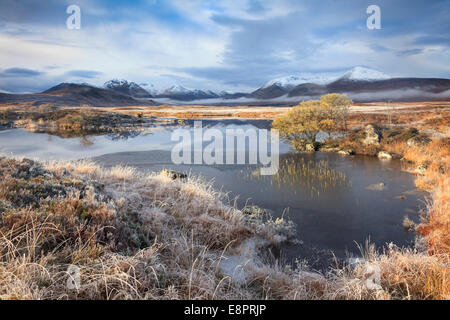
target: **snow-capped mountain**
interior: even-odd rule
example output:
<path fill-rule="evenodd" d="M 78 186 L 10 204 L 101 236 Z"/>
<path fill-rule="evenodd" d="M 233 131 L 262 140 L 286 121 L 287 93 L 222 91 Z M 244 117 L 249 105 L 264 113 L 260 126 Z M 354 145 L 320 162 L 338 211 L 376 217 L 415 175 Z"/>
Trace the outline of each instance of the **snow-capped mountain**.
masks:
<path fill-rule="evenodd" d="M 192 92 L 195 90 L 188 89 L 180 85 L 175 85 L 167 89 L 162 92 L 163 95 L 183 94 L 187 94 Z"/>
<path fill-rule="evenodd" d="M 145 90 L 153 96 L 159 95 L 161 92 L 160 90 L 156 88 L 156 86 L 152 84 L 142 83 L 140 84 L 139 84 L 142 88 L 143 86 Z"/>
<path fill-rule="evenodd" d="M 128 82 L 127 80 L 119 79 L 115 79 L 105 82 L 104 87 L 107 89 L 136 98 L 151 98 L 152 96 L 149 92 L 142 88 L 141 86 L 134 82 Z"/>
<path fill-rule="evenodd" d="M 299 75 L 291 75 L 274 79 L 266 83 L 262 88 L 267 88 L 274 85 L 285 88 L 292 88 L 296 86 L 301 84 L 308 83 L 323 85 L 330 83 L 338 78 L 336 75 L 328 74 L 315 74 L 306 73 Z"/>
<path fill-rule="evenodd" d="M 172 100 L 183 101 L 188 101 L 208 99 L 217 98 L 220 96 L 214 92 L 210 90 L 189 89 L 184 87 L 180 85 L 175 85 L 163 91 L 159 94 L 154 97 L 159 98 L 167 98 Z"/>
<path fill-rule="evenodd" d="M 327 73 L 317 74 L 305 73 L 298 75 L 291 75 L 284 77 L 274 79 L 268 82 L 262 87 L 249 95 L 250 98 L 263 99 L 272 99 L 289 94 L 289 96 L 306 95 L 319 95 L 325 93 L 328 85 L 338 82 L 378 81 L 390 79 L 390 76 L 376 70 L 363 67 L 356 67 L 342 74 L 334 73 Z"/>
<path fill-rule="evenodd" d="M 340 79 L 343 79 L 351 81 L 377 81 L 390 79 L 392 78 L 388 75 L 376 70 L 363 67 L 355 67 L 349 71 L 344 74 Z"/>
<path fill-rule="evenodd" d="M 310 73 L 303 73 L 299 75 L 291 75 L 274 79 L 266 83 L 262 88 L 262 89 L 270 87 L 274 85 L 284 88 L 292 88 L 299 85 L 307 83 L 319 85 L 326 85 L 335 81 L 339 79 L 345 79 L 353 81 L 373 81 L 390 79 L 390 76 L 376 70 L 363 67 L 356 67 L 343 74 L 333 73 L 314 74 Z"/>
<path fill-rule="evenodd" d="M 310 77 L 304 75 L 294 76 L 289 76 L 272 80 L 259 89 L 248 95 L 249 98 L 261 100 L 271 99 L 298 98 L 306 98 L 317 97 L 329 93 L 347 93 L 350 97 L 354 96 L 360 100 L 369 101 L 372 99 L 380 100 L 387 99 L 401 99 L 405 97 L 405 92 L 409 92 L 408 99 L 422 99 L 436 94 L 443 95 L 450 90 L 450 79 L 404 78 L 395 78 L 376 70 L 358 66 L 340 75 L 334 74 L 326 74 Z"/>

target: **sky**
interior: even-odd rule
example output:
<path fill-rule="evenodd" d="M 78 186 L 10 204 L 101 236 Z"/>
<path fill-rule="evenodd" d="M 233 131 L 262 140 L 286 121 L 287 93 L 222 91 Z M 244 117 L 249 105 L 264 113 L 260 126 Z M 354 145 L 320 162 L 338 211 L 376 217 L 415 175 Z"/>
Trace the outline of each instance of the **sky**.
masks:
<path fill-rule="evenodd" d="M 163 89 L 175 84 L 190 88 L 247 92 L 262 86 L 269 80 L 289 75 L 342 73 L 356 66 L 372 68 L 395 77 L 429 77 L 450 78 L 450 0 L 195 0 L 20 0 L 0 0 L 0 92 L 39 92 L 61 82 L 88 83 L 99 86 L 106 81 L 117 78 L 136 82 L 147 89 Z M 381 10 L 381 29 L 369 30 L 366 23 L 369 16 L 366 11 L 369 5 L 378 5 Z M 70 15 L 65 12 L 69 5 L 78 5 L 81 11 L 81 26 L 80 30 L 67 28 L 66 21 Z"/>

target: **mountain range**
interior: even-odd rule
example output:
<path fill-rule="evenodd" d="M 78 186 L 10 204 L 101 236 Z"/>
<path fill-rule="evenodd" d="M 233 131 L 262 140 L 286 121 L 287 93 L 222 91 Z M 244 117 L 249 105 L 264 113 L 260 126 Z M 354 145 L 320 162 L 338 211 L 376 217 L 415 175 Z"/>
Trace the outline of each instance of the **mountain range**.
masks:
<path fill-rule="evenodd" d="M 236 99 L 247 96 L 247 93 L 231 93 L 224 91 L 217 93 L 210 90 L 188 89 L 180 85 L 175 85 L 161 91 L 153 90 L 150 92 L 133 82 L 129 82 L 125 80 L 112 80 L 104 83 L 105 88 L 119 93 L 126 94 L 135 98 L 145 98 L 166 99 L 178 101 L 188 101 L 214 99 Z"/>
<path fill-rule="evenodd" d="M 359 101 L 383 100 L 387 99 L 396 100 L 400 100 L 444 98 L 450 99 L 450 79 L 420 78 L 393 78 L 383 73 L 368 68 L 356 67 L 339 77 L 331 76 L 328 78 L 323 77 L 318 79 L 305 79 L 306 82 L 300 83 L 296 77 L 291 76 L 270 81 L 270 82 L 247 96 L 249 98 L 265 100 L 269 99 L 286 98 L 284 99 L 316 97 L 328 93 L 345 93 Z"/>
<path fill-rule="evenodd" d="M 144 89 L 139 85 L 134 82 L 129 82 L 125 80 L 121 80 L 116 79 L 106 82 L 104 85 L 105 88 L 114 91 L 118 93 L 127 95 L 136 98 L 152 98 L 152 96 L 149 92 Z"/>
<path fill-rule="evenodd" d="M 258 89 L 250 93 L 214 92 L 210 90 L 188 89 L 180 85 L 176 85 L 164 90 L 155 90 L 147 91 L 138 83 L 115 79 L 107 82 L 101 88 L 87 84 L 61 83 L 43 92 L 34 94 L 14 94 L 0 93 L 0 103 L 31 102 L 37 105 L 47 103 L 71 106 L 87 105 L 108 107 L 113 106 L 152 105 L 167 103 L 184 103 L 227 104 L 246 103 L 250 104 L 259 103 L 271 104 L 278 103 L 296 103 L 300 101 L 318 97 L 328 93 L 345 93 L 356 102 L 384 101 L 388 100 L 403 101 L 450 100 L 450 79 L 428 78 L 396 78 L 372 69 L 360 67 L 356 67 L 343 74 L 316 75 L 314 74 L 292 75 L 274 79 L 268 82 Z"/>
<path fill-rule="evenodd" d="M 119 80 L 120 85 L 112 85 L 104 86 L 111 90 L 122 93 L 128 92 L 129 95 L 135 98 L 150 97 L 157 100 L 162 98 L 164 102 L 171 101 L 191 102 L 201 100 L 208 104 L 208 100 L 230 102 L 234 100 L 245 102 L 253 100 L 269 100 L 292 101 L 316 97 L 329 93 L 345 93 L 357 101 L 388 100 L 431 100 L 450 99 L 450 79 L 422 78 L 394 78 L 377 70 L 361 67 L 356 67 L 340 75 L 336 74 L 320 75 L 312 74 L 292 75 L 274 79 L 268 82 L 258 89 L 250 93 L 231 93 L 223 91 L 217 93 L 210 90 L 188 89 L 180 85 L 176 85 L 162 91 L 154 91 L 149 97 L 143 94 L 137 95 L 134 90 L 124 90 L 124 87 L 137 87 L 135 83 Z M 138 86 L 139 92 L 147 92 L 142 88 Z"/>

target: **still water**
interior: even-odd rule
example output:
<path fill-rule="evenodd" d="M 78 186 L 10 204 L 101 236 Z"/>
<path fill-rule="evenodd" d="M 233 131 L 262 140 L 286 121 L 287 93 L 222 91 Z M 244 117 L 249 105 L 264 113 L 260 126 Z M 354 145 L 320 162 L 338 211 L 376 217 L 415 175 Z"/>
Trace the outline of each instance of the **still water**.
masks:
<path fill-rule="evenodd" d="M 133 166 L 146 171 L 158 171 L 166 168 L 202 176 L 213 181 L 215 188 L 227 192 L 227 197 L 239 206 L 254 204 L 266 209 L 276 216 L 286 215 L 297 224 L 297 237 L 303 244 L 287 245 L 282 248 L 282 256 L 290 262 L 298 257 L 307 258 L 313 266 L 321 267 L 333 252 L 338 258 L 359 254 L 357 243 L 362 244 L 368 239 L 380 248 L 390 242 L 400 246 L 411 246 L 415 235 L 404 230 L 402 223 L 405 216 L 418 222 L 418 210 L 424 206 L 425 194 L 415 189 L 413 176 L 401 170 L 401 161 L 385 161 L 367 157 L 348 157 L 330 153 L 309 154 L 292 152 L 287 144 L 280 143 L 280 169 L 275 176 L 261 176 L 257 166 L 235 165 L 208 166 L 204 165 L 172 165 L 170 151 L 176 142 L 171 141 L 172 129 L 153 130 L 143 134 L 121 137 L 112 135 L 77 138 L 66 138 L 14 129 L 0 132 L 0 153 L 42 159 L 76 159 L 91 158 L 105 166 L 121 164 Z M 228 123 L 223 121 L 210 122 L 209 126 L 222 130 L 226 128 L 251 128 L 258 124 L 241 121 Z"/>

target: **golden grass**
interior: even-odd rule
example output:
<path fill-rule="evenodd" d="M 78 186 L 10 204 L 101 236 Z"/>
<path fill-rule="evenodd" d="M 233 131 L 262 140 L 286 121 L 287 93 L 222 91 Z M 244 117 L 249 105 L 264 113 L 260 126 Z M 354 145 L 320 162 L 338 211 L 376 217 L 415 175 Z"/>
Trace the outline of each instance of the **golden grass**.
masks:
<path fill-rule="evenodd" d="M 286 239 L 279 235 L 279 223 L 264 223 L 249 219 L 245 213 L 222 202 L 222 195 L 213 190 L 211 185 L 195 177 L 174 181 L 166 174 L 142 174 L 133 168 L 119 166 L 107 169 L 88 161 L 35 163 L 25 159 L 0 159 L 2 177 L 0 184 L 0 299 L 450 299 L 449 262 L 449 207 L 448 146 L 445 141 L 435 141 L 406 155 L 410 161 L 428 163 L 425 175 L 418 177 L 418 185 L 431 186 L 431 197 L 422 222 L 417 228 L 425 249 L 403 249 L 390 245 L 382 254 L 369 245 L 362 249 L 364 260 L 359 263 L 336 268 L 325 274 L 314 272 L 303 265 L 293 267 L 262 259 L 261 254 L 268 243 L 276 244 Z M 73 289 L 67 287 L 69 265 L 80 267 L 80 287 Z M 380 288 L 372 289 L 366 285 L 374 266 L 380 270 Z M 22 177 L 21 172 L 29 173 L 30 177 Z M 66 193 L 56 193 L 63 186 Z M 406 148 L 399 144 L 395 149 Z"/>
<path fill-rule="evenodd" d="M 433 139 L 429 144 L 420 146 L 407 146 L 405 142 L 397 142 L 396 144 L 388 146 L 389 151 L 398 153 L 403 155 L 405 159 L 409 161 L 413 167 L 418 167 L 423 170 L 417 175 L 416 182 L 416 186 L 430 192 L 430 197 L 427 203 L 427 208 L 422 214 L 422 222 L 415 230 L 422 236 L 422 240 L 429 255 L 437 257 L 447 264 L 443 267 L 436 267 L 428 270 L 422 277 L 425 283 L 425 291 L 433 291 L 434 289 L 441 292 L 440 298 L 450 299 L 450 282 L 449 275 L 450 269 L 449 264 L 450 258 L 450 138 L 443 138 L 441 139 Z"/>

